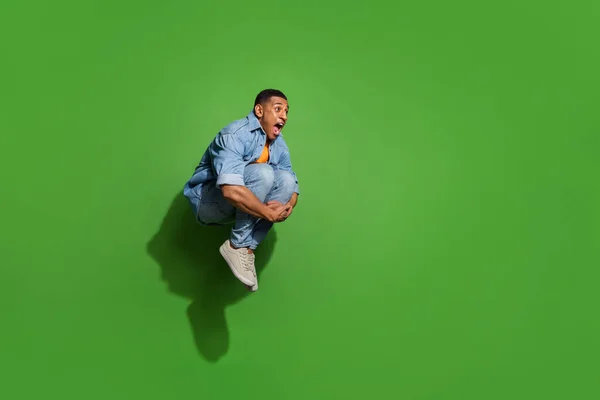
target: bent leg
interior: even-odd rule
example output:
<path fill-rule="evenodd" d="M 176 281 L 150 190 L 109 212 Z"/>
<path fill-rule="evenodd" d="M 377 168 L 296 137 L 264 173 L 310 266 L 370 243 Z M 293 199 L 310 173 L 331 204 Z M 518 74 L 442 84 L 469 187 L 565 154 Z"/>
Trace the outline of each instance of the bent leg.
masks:
<path fill-rule="evenodd" d="M 273 201 L 277 201 L 283 204 L 287 203 L 291 198 L 294 192 L 295 186 L 295 180 L 292 174 L 286 171 L 278 170 L 274 170 L 274 183 L 272 189 L 266 197 L 264 202 Z M 252 233 L 251 242 L 249 246 L 251 249 L 255 250 L 264 239 L 273 225 L 273 223 L 267 220 L 261 219 L 256 224 Z"/>
<path fill-rule="evenodd" d="M 271 166 L 266 164 L 251 164 L 245 167 L 244 176 L 244 184 L 261 202 L 265 203 L 270 192 L 272 191 L 275 180 L 275 172 Z M 255 227 L 259 219 L 238 209 L 235 219 L 235 224 L 232 230 L 230 239 L 233 246 L 237 248 L 250 247 L 253 243 L 252 235 Z"/>
<path fill-rule="evenodd" d="M 221 191 L 216 186 L 216 182 L 213 181 L 204 185 L 198 206 L 197 215 L 198 222 L 205 225 L 218 225 L 232 223 L 235 219 L 235 207 L 228 202 L 223 196 Z"/>

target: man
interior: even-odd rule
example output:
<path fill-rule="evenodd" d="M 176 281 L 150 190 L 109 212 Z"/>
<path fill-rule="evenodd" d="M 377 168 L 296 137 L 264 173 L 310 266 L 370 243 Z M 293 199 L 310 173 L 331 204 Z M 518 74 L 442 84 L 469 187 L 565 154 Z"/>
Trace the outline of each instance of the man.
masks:
<path fill-rule="evenodd" d="M 289 108 L 287 98 L 281 91 L 274 89 L 265 89 L 256 96 L 253 110 L 244 118 L 234 121 L 222 129 L 211 142 L 203 155 L 190 180 L 185 184 L 183 193 L 189 200 L 196 219 L 202 225 L 233 224 L 230 236 L 220 247 L 220 252 L 235 276 L 253 291 L 259 289 L 254 262 L 254 252 L 273 225 L 289 218 L 298 200 L 298 180 L 292 168 L 289 149 L 281 133 L 287 121 Z"/>

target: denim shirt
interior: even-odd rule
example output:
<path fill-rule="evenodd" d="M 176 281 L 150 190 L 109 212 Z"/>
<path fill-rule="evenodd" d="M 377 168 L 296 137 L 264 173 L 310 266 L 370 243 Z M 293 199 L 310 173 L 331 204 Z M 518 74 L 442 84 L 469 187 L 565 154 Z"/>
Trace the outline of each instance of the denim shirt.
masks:
<path fill-rule="evenodd" d="M 197 210 L 199 204 L 203 185 L 209 182 L 216 180 L 217 187 L 224 184 L 244 186 L 244 170 L 246 166 L 254 162 L 260 157 L 267 139 L 266 134 L 252 110 L 246 117 L 232 122 L 221 130 L 211 142 L 203 155 L 192 176 L 184 186 L 183 193 Z M 269 158 L 267 163 L 274 168 L 290 172 L 296 180 L 295 192 L 299 194 L 298 179 L 292 168 L 289 149 L 281 133 L 269 146 Z"/>

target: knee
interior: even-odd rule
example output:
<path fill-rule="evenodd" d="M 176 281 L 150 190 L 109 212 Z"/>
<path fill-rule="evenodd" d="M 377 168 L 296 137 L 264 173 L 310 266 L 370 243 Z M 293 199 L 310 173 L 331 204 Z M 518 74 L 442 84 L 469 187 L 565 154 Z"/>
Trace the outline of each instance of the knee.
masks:
<path fill-rule="evenodd" d="M 287 171 L 278 170 L 275 179 L 275 185 L 280 188 L 283 193 L 287 196 L 291 197 L 295 189 L 296 185 L 296 180 L 293 174 Z"/>
<path fill-rule="evenodd" d="M 244 179 L 247 186 L 251 186 L 263 188 L 269 190 L 274 185 L 275 179 L 275 175 L 272 167 L 266 164 L 253 164 L 246 167 Z"/>

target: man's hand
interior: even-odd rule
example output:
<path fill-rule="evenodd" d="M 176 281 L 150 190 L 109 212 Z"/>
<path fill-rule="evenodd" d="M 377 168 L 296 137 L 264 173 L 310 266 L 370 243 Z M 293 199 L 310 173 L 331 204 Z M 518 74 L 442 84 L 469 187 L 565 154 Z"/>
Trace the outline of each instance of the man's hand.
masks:
<path fill-rule="evenodd" d="M 293 207 L 290 203 L 283 204 L 278 201 L 273 200 L 266 203 L 267 206 L 275 212 L 273 213 L 277 216 L 274 222 L 281 222 L 287 219 L 291 215 Z"/>
<path fill-rule="evenodd" d="M 266 203 L 268 207 L 272 208 L 275 207 L 283 207 L 284 210 L 286 210 L 283 215 L 284 220 L 288 218 L 291 214 L 298 201 L 298 194 L 294 192 L 291 197 L 289 201 L 287 203 L 283 205 L 278 201 L 270 201 Z"/>
<path fill-rule="evenodd" d="M 291 215 L 292 211 L 296 204 L 297 200 L 297 193 L 293 194 L 289 202 L 284 205 L 277 201 L 270 201 L 266 204 L 262 203 L 249 189 L 244 186 L 228 185 L 223 185 L 221 188 L 223 195 L 234 207 L 254 216 L 258 218 L 263 218 L 271 222 L 281 222 L 285 220 Z"/>
<path fill-rule="evenodd" d="M 249 189 L 244 186 L 230 185 L 223 185 L 221 188 L 223 195 L 235 208 L 259 218 L 263 218 L 271 222 L 279 222 L 284 220 L 284 206 L 274 209 L 261 202 Z"/>

